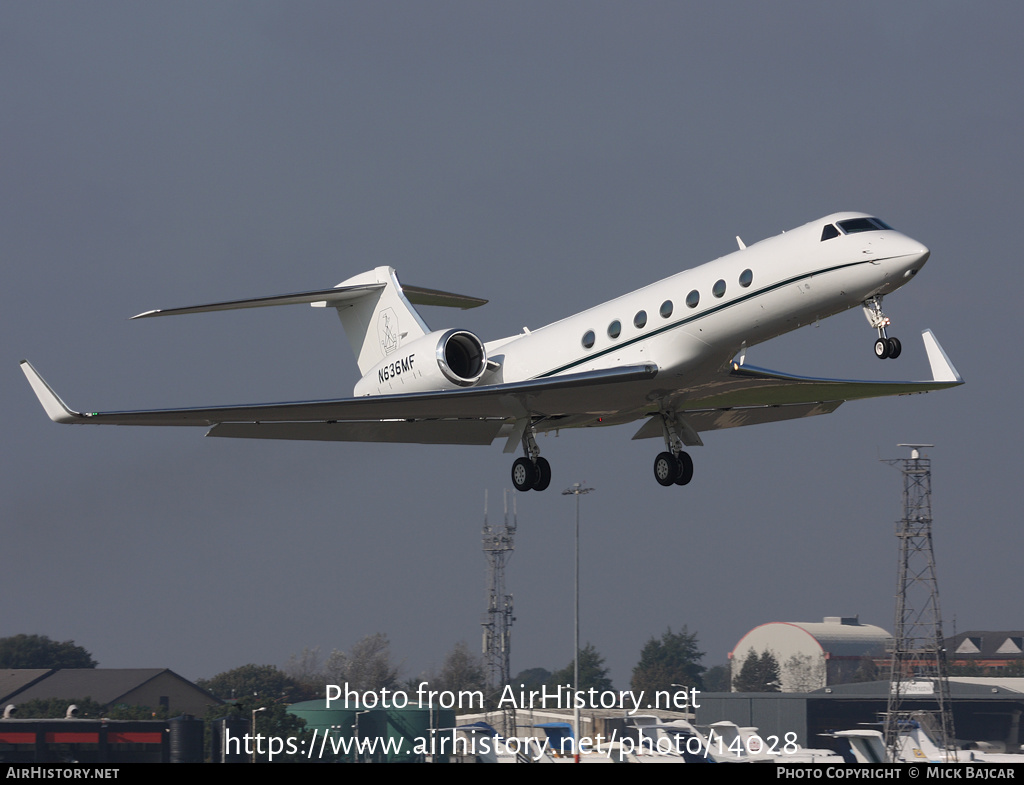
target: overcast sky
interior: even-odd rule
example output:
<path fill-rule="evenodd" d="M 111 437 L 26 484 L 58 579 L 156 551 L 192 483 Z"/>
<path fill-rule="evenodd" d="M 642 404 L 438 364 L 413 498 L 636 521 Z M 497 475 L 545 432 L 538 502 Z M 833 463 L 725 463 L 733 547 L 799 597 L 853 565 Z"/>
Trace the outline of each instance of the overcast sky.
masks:
<path fill-rule="evenodd" d="M 920 331 L 931 327 L 968 383 L 950 392 L 846 404 L 831 416 L 706 434 L 691 486 L 661 488 L 651 474 L 657 441 L 631 441 L 636 425 L 540 438 L 555 475 L 549 492 L 518 495 L 519 529 L 507 581 L 516 603 L 512 669 L 563 667 L 572 657 L 572 501 L 559 491 L 578 480 L 597 489 L 583 499 L 582 636 L 605 656 L 616 686 L 625 689 L 643 643 L 669 626 L 696 632 L 712 666 L 754 625 L 848 614 L 892 630 L 901 485 L 899 471 L 878 459 L 905 456 L 897 442 L 932 442 L 936 557 L 947 634 L 970 629 L 1021 629 L 1020 419 L 1022 98 L 1024 8 L 1018 3 L 924 3 L 299 2 L 0 3 L 2 399 L 5 405 L 0 636 L 32 632 L 85 645 L 104 667 L 168 667 L 193 680 L 250 662 L 281 664 L 305 646 L 346 649 L 368 633 L 386 632 L 406 677 L 436 666 L 459 639 L 478 646 L 487 572 L 479 542 L 485 489 L 496 517 L 513 457 L 491 448 L 204 440 L 202 429 L 70 428 L 49 423 L 17 366 L 28 357 L 72 407 L 85 410 L 247 403 L 349 396 L 358 374 L 335 313 L 302 306 L 129 322 L 141 310 L 326 287 L 380 264 L 395 266 L 402 281 L 490 299 L 474 312 L 423 309 L 431 328 L 464 327 L 489 340 L 547 323 L 735 249 L 840 209 L 872 212 L 932 249 L 923 273 L 885 303 L 904 356 L 881 364 L 872 355 L 873 332 L 858 309 L 750 350 L 748 363 L 799 374 L 888 379 L 928 378 Z"/>

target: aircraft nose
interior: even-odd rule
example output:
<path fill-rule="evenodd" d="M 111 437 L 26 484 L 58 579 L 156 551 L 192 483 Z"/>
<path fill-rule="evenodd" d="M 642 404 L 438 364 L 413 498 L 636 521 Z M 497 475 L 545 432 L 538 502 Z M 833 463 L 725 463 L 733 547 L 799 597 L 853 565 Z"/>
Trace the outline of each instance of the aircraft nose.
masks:
<path fill-rule="evenodd" d="M 902 276 L 904 280 L 908 280 L 918 273 L 930 256 L 930 249 L 921 243 L 911 240 L 905 253 L 900 256 L 900 265 L 903 269 Z"/>

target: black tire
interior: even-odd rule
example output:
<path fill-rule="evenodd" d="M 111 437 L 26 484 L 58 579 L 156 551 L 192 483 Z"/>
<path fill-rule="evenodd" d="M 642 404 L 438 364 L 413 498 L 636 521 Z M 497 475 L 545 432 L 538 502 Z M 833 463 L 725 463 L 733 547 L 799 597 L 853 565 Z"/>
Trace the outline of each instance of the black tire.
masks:
<path fill-rule="evenodd" d="M 902 350 L 901 343 L 897 337 L 890 337 L 887 342 L 888 344 L 888 355 L 889 359 L 894 359 L 900 356 Z"/>
<path fill-rule="evenodd" d="M 874 345 L 875 356 L 879 359 L 885 359 L 889 357 L 890 349 L 888 340 L 883 338 L 879 338 Z"/>
<path fill-rule="evenodd" d="M 679 465 L 679 472 L 675 480 L 675 485 L 686 485 L 692 480 L 694 468 L 692 458 L 685 452 L 680 452 L 676 458 Z"/>
<path fill-rule="evenodd" d="M 524 492 L 532 489 L 535 484 L 538 472 L 533 462 L 524 456 L 514 461 L 511 474 L 514 487 L 519 491 Z"/>
<path fill-rule="evenodd" d="M 679 467 L 677 459 L 670 452 L 661 452 L 656 458 L 654 465 L 654 471 L 657 482 L 663 486 L 670 486 L 674 484 L 676 479 L 679 475 Z"/>
<path fill-rule="evenodd" d="M 547 489 L 550 484 L 552 476 L 551 468 L 549 463 L 544 457 L 538 457 L 535 464 L 536 478 L 532 488 L 535 491 L 542 491 Z"/>

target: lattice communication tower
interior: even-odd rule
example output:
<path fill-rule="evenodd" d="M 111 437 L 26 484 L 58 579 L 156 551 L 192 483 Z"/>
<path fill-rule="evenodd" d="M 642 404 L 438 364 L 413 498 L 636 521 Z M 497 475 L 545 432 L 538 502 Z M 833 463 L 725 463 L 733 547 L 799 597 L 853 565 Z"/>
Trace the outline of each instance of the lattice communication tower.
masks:
<path fill-rule="evenodd" d="M 488 521 L 487 494 L 485 490 L 485 509 L 482 539 L 484 555 L 488 562 L 487 601 L 487 611 L 482 622 L 483 632 L 483 647 L 488 695 L 497 697 L 511 678 L 510 667 L 511 629 L 515 618 L 513 614 L 513 597 L 505 590 L 505 566 L 513 551 L 517 520 L 514 495 L 512 514 L 510 522 L 508 504 L 509 492 L 504 490 L 504 520 L 501 526 L 491 527 Z M 507 736 L 515 735 L 515 719 L 514 706 L 504 711 L 502 732 Z"/>
<path fill-rule="evenodd" d="M 894 760 L 900 741 L 900 726 L 930 714 L 929 731 L 940 749 L 948 752 L 956 760 L 954 731 L 946 654 L 943 642 L 940 606 L 932 539 L 931 480 L 930 459 L 920 451 L 934 445 L 918 444 L 899 444 L 912 450 L 910 458 L 885 460 L 892 465 L 900 465 L 903 477 L 903 517 L 897 522 L 896 535 L 899 541 L 899 569 L 891 663 L 891 684 L 885 723 L 885 744 Z M 926 713 L 921 711 L 922 705 L 935 705 L 935 709 Z"/>

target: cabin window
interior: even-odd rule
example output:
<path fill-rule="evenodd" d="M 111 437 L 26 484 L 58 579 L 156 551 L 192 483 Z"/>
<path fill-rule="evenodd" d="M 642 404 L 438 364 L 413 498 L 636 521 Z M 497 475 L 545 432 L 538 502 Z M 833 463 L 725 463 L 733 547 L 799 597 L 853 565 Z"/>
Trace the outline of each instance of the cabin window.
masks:
<path fill-rule="evenodd" d="M 668 318 L 672 315 L 673 311 L 673 304 L 671 300 L 667 300 L 660 306 L 660 315 L 664 318 Z"/>
<path fill-rule="evenodd" d="M 691 308 L 695 308 L 699 304 L 700 296 L 698 290 L 692 290 L 687 296 L 685 301 L 687 306 Z"/>
<path fill-rule="evenodd" d="M 636 328 L 642 328 L 646 325 L 647 321 L 647 315 L 645 310 L 640 310 L 634 317 L 633 323 Z"/>
<path fill-rule="evenodd" d="M 621 332 L 621 324 L 619 320 L 615 320 L 610 323 L 608 330 L 608 334 L 610 338 L 614 339 L 618 338 Z"/>
<path fill-rule="evenodd" d="M 739 283 L 743 288 L 751 286 L 753 276 L 752 271 L 753 270 L 747 269 L 740 274 L 739 279 Z"/>
<path fill-rule="evenodd" d="M 582 339 L 582 344 L 584 348 L 589 349 L 593 347 L 596 340 L 596 336 L 593 330 L 588 330 L 584 335 Z"/>
<path fill-rule="evenodd" d="M 714 285 L 712 289 L 713 295 L 717 298 L 723 297 L 726 291 L 726 281 L 719 279 Z"/>
<path fill-rule="evenodd" d="M 825 241 L 833 238 L 839 236 L 839 232 L 837 228 L 832 224 L 828 224 L 823 229 L 821 237 L 821 241 Z"/>

